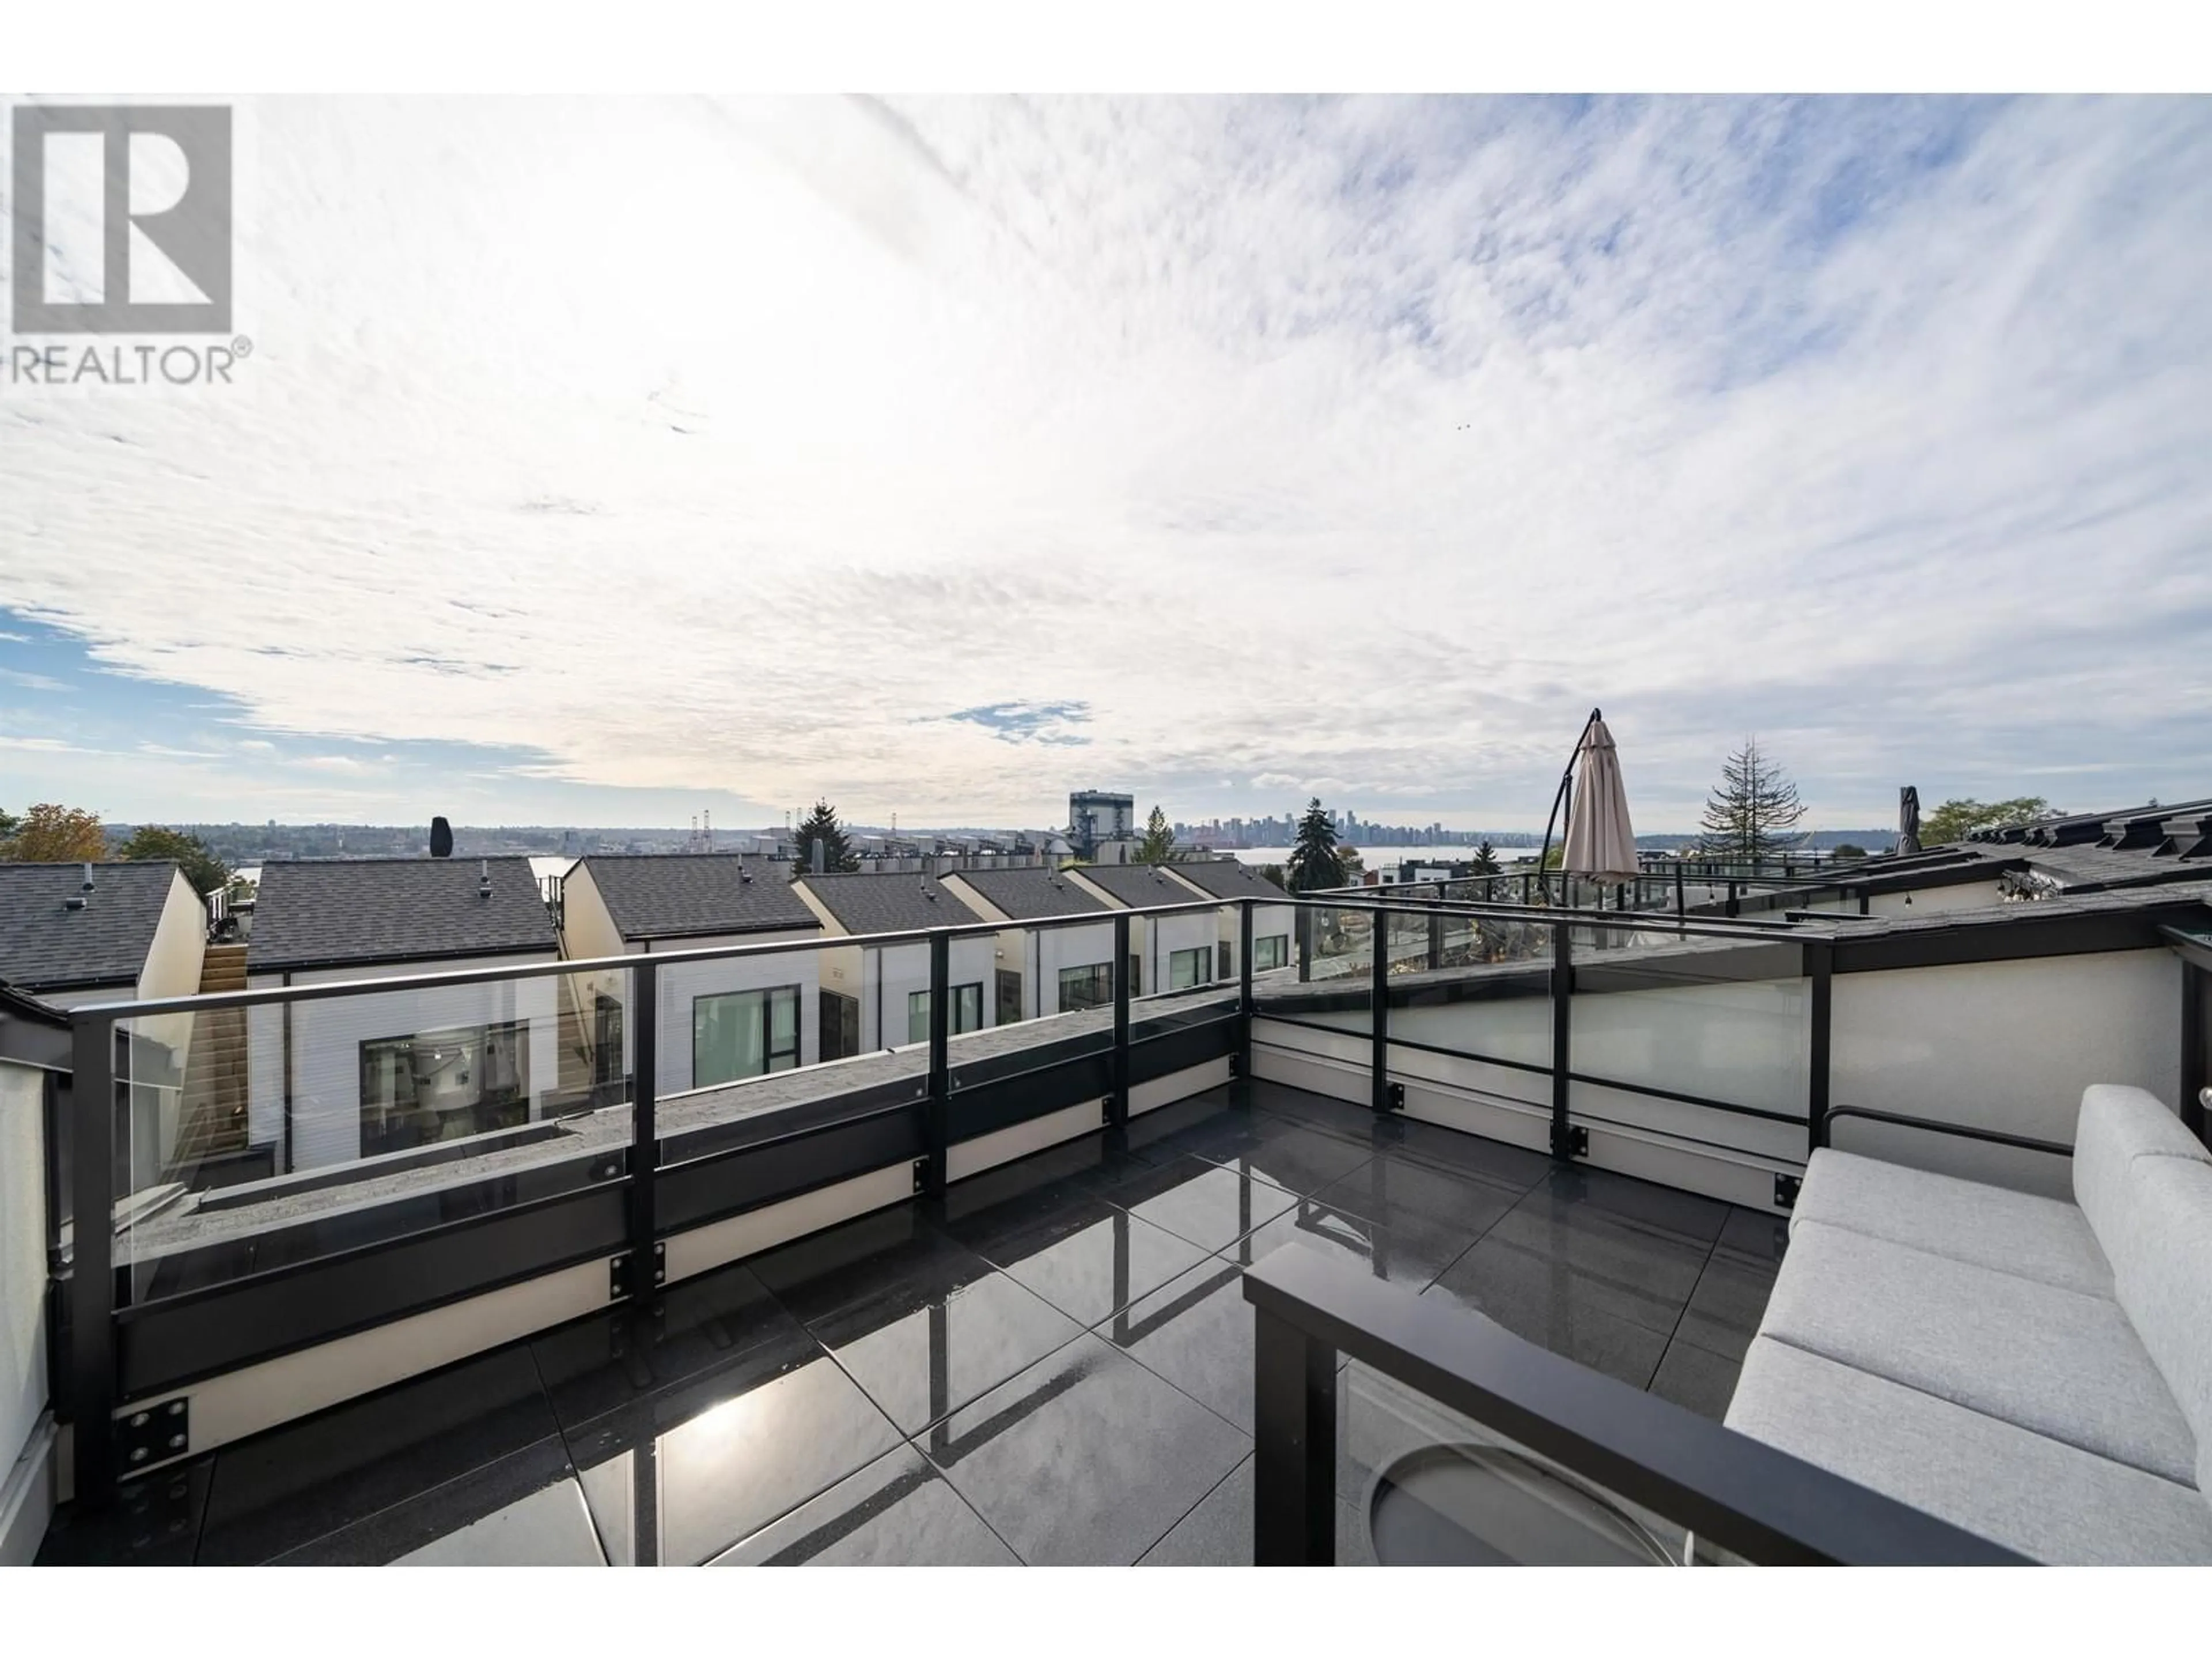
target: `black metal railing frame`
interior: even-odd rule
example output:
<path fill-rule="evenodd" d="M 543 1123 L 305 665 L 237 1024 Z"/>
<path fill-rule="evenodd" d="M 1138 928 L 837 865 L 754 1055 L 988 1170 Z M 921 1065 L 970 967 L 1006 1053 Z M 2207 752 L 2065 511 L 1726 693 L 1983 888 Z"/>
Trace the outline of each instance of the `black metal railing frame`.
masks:
<path fill-rule="evenodd" d="M 1406 1386 L 1576 1477 L 1681 1526 L 1701 1542 L 1760 1565 L 2021 1565 L 2024 1558 L 1980 1537 L 1515 1335 L 1492 1322 L 1365 1274 L 1343 1262 L 1291 1243 L 1245 1269 L 1242 1288 L 1255 1314 L 1254 1562 L 1261 1566 L 1334 1565 L 1341 1354 Z"/>
<path fill-rule="evenodd" d="M 116 1113 L 97 1103 L 121 1098 L 111 1036 L 125 1020 L 489 983 L 617 973 L 628 979 L 631 1127 L 622 1182 L 627 1186 L 627 1294 L 648 1303 L 660 1286 L 661 1220 L 655 1188 L 663 1154 L 657 1117 L 657 1007 L 662 972 L 690 964 L 842 949 L 927 944 L 931 957 L 931 1000 L 921 1191 L 940 1197 L 946 1184 L 951 1139 L 950 952 L 954 939 L 1109 924 L 1113 930 L 1113 1020 L 1106 1115 L 1109 1127 L 1127 1123 L 1131 1004 L 1167 996 L 1133 997 L 1128 968 L 1130 928 L 1134 919 L 1239 911 L 1235 1047 L 1249 1075 L 1253 1020 L 1266 1017 L 1255 996 L 1251 949 L 1255 906 L 1288 903 L 1297 911 L 1297 976 L 1310 975 L 1314 915 L 1323 908 L 1372 912 L 1376 942 L 1371 971 L 1370 1106 L 1379 1114 L 1402 1109 L 1402 1088 L 1389 1077 L 1389 917 L 1414 916 L 1431 931 L 1425 963 L 1437 960 L 1438 930 L 1453 917 L 1547 927 L 1552 933 L 1554 1053 L 1551 1143 L 1556 1156 L 1575 1157 L 1583 1148 L 1567 1119 L 1572 928 L 1617 926 L 1749 942 L 1773 940 L 1774 926 L 1605 913 L 1475 902 L 1438 898 L 1408 903 L 1368 892 L 1352 897 L 1259 894 L 1033 919 L 1018 918 L 872 934 L 797 939 L 243 990 L 83 1006 L 71 1012 L 75 1068 L 73 1194 L 76 1216 L 112 1215 Z M 76 1228 L 71 1275 L 71 1393 L 77 1422 L 106 1420 L 118 1404 L 115 1323 L 119 1303 L 112 1228 Z M 81 1433 L 76 1439 L 76 1490 L 96 1498 L 114 1489 L 111 1437 Z"/>

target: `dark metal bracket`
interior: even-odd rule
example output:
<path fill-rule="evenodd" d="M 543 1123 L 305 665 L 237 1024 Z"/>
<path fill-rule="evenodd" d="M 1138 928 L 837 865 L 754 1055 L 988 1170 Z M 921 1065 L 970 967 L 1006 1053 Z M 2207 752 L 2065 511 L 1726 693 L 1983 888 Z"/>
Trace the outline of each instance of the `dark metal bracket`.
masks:
<path fill-rule="evenodd" d="M 1588 1127 L 1582 1125 L 1570 1125 L 1562 1131 L 1555 1131 L 1553 1137 L 1552 1155 L 1556 1158 L 1563 1160 L 1588 1157 L 1589 1149 Z"/>
<path fill-rule="evenodd" d="M 1405 1085 L 1401 1082 L 1394 1081 L 1388 1084 L 1386 1097 L 1388 1110 L 1391 1112 L 1403 1112 L 1406 1104 Z"/>
<path fill-rule="evenodd" d="M 610 1300 L 621 1301 L 629 1292 L 629 1272 L 633 1257 L 630 1253 L 625 1252 L 611 1258 L 610 1261 Z M 665 1283 L 665 1246 L 664 1242 L 656 1242 L 653 1246 L 653 1285 L 657 1287 Z"/>
<path fill-rule="evenodd" d="M 132 1411 L 116 1425 L 125 1474 L 183 1455 L 190 1450 L 189 1399 L 179 1397 L 159 1406 Z"/>
<path fill-rule="evenodd" d="M 1778 1173 L 1774 1178 L 1773 1201 L 1776 1206 L 1785 1211 L 1793 1210 L 1802 1186 L 1802 1177 L 1795 1175 Z"/>

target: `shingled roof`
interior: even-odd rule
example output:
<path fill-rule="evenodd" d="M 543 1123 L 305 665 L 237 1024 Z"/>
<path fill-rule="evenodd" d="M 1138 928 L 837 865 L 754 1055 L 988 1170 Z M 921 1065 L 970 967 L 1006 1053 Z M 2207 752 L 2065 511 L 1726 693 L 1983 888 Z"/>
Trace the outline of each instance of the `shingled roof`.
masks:
<path fill-rule="evenodd" d="M 31 992 L 47 992 L 136 986 L 177 876 L 177 866 L 165 861 L 100 862 L 92 866 L 94 890 L 83 893 L 84 865 L 79 863 L 0 863 L 0 978 Z M 86 898 L 82 908 L 70 908 L 70 899 Z"/>
<path fill-rule="evenodd" d="M 383 963 L 420 962 L 481 955 L 557 955 L 558 937 L 526 857 L 276 861 L 263 866 L 247 957 L 248 973 Z M 478 890 L 488 876 L 489 895 Z"/>
<path fill-rule="evenodd" d="M 735 854 L 589 855 L 584 861 L 617 930 L 627 941 L 820 928 L 820 921 L 791 888 L 789 864 Z"/>
<path fill-rule="evenodd" d="M 930 875 L 921 873 L 863 872 L 802 876 L 800 883 L 850 935 L 889 933 L 968 924 L 984 919 Z"/>
<path fill-rule="evenodd" d="M 1212 896 L 1225 899 L 1250 896 L 1266 899 L 1287 898 L 1284 890 L 1251 865 L 1235 859 L 1178 861 L 1170 866 L 1174 876 L 1188 882 Z"/>
<path fill-rule="evenodd" d="M 1078 866 L 1072 872 L 1112 896 L 1116 900 L 1132 908 L 1201 902 L 1161 868 L 1147 864 Z"/>
<path fill-rule="evenodd" d="M 1039 866 L 994 871 L 971 870 L 955 872 L 955 878 L 1008 917 L 1018 921 L 1109 911 L 1109 906 L 1056 871 Z"/>

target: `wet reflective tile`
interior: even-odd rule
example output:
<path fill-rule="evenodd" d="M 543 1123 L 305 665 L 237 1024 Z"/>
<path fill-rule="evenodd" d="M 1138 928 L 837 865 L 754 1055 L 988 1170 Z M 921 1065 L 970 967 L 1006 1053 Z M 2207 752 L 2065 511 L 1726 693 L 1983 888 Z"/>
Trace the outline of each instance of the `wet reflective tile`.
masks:
<path fill-rule="evenodd" d="M 1206 1260 L 1206 1251 L 1098 1198 L 1073 1198 L 1051 1214 L 1001 1229 L 989 1216 L 953 1229 L 1011 1278 L 1084 1326 L 1090 1326 Z"/>
<path fill-rule="evenodd" d="M 902 1445 L 715 1559 L 715 1565 L 1018 1565 L 1013 1553 L 987 1528 L 933 1467 L 910 1446 Z"/>
<path fill-rule="evenodd" d="M 1373 1158 L 1372 1150 L 1313 1128 L 1289 1125 L 1271 1127 L 1243 1146 L 1193 1148 L 1193 1155 L 1246 1175 L 1256 1176 L 1296 1194 L 1309 1194 L 1340 1180 L 1355 1178 L 1353 1173 Z"/>
<path fill-rule="evenodd" d="M 1112 1203 L 1206 1251 L 1217 1251 L 1292 1206 L 1296 1196 L 1270 1183 L 1187 1156 L 1114 1186 L 1103 1194 Z"/>
<path fill-rule="evenodd" d="M 679 1396 L 661 1396 L 613 1414 L 569 1444 L 591 1514 L 610 1559 L 617 1565 L 695 1564 L 708 1560 L 863 1467 L 897 1443 L 897 1431 L 853 1381 L 818 1346 L 796 1362 L 781 1345 L 767 1345 Z"/>
<path fill-rule="evenodd" d="M 1717 1241 L 1717 1254 L 1738 1259 L 1750 1264 L 1778 1270 L 1787 1248 L 1789 1217 L 1732 1206 Z"/>
<path fill-rule="evenodd" d="M 1371 1108 L 1282 1085 L 1255 1082 L 1250 1097 L 1254 1110 L 1258 1114 L 1303 1123 L 1360 1143 L 1372 1142 L 1378 1120 Z"/>
<path fill-rule="evenodd" d="M 1080 1334 L 1081 1325 L 1008 1277 L 973 1258 L 981 1274 L 970 1282 L 933 1287 L 919 1306 L 914 1305 L 913 1280 L 892 1285 L 882 1299 L 865 1299 L 812 1325 L 813 1334 L 903 1432 L 911 1434 Z"/>
<path fill-rule="evenodd" d="M 212 1480 L 212 1455 L 119 1485 L 115 1503 L 101 1511 L 65 1509 L 56 1516 L 37 1552 L 37 1565 L 189 1566 L 193 1563 Z"/>
<path fill-rule="evenodd" d="M 981 1518 L 1026 1562 L 1035 1565 L 1131 1564 L 1194 1507 L 1251 1449 L 1246 1436 L 1096 1336 L 1085 1335 L 933 1428 L 917 1442 Z"/>
<path fill-rule="evenodd" d="M 276 1558 L 274 1565 L 605 1565 L 605 1559 L 563 1443 L 556 1437 Z"/>
<path fill-rule="evenodd" d="M 1254 1563 L 1254 1466 L 1249 1457 L 1137 1563 L 1140 1566 L 1249 1566 Z M 1336 1563 L 1339 1566 L 1371 1566 L 1376 1565 L 1365 1523 L 1350 1504 L 1337 1501 Z"/>
<path fill-rule="evenodd" d="M 1648 1384 L 1668 1343 L 1674 1317 L 1631 1287 L 1606 1282 L 1573 1266 L 1557 1253 L 1530 1250 L 1493 1232 L 1455 1263 L 1423 1295 L 1481 1313 L 1522 1338 L 1642 1389 Z M 1638 1317 L 1624 1317 L 1619 1310 L 1632 1307 Z"/>
<path fill-rule="evenodd" d="M 1280 1125 L 1285 1121 L 1259 1114 L 1225 1090 L 1218 1090 L 1154 1109 L 1131 1118 L 1125 1133 L 1131 1154 L 1157 1166 L 1204 1147 L 1239 1146 L 1256 1142 L 1261 1127 Z"/>
<path fill-rule="evenodd" d="M 1687 1243 L 1669 1233 L 1622 1220 L 1581 1205 L 1559 1202 L 1539 1188 L 1488 1231 L 1477 1250 L 1494 1246 L 1559 1264 L 1577 1281 L 1582 1297 L 1593 1306 L 1664 1333 L 1671 1333 L 1698 1282 L 1711 1253 L 1709 1246 Z"/>
<path fill-rule="evenodd" d="M 1520 1201 L 1521 1195 L 1506 1188 L 1387 1154 L 1373 1158 L 1368 1165 L 1321 1189 L 1316 1199 L 1387 1225 L 1401 1226 L 1419 1218 L 1465 1230 L 1476 1237 L 1490 1229 Z"/>
<path fill-rule="evenodd" d="M 1729 1360 L 1741 1361 L 1757 1330 L 1777 1278 L 1777 1269 L 1757 1267 L 1717 1251 L 1703 1269 L 1675 1334 L 1677 1342 L 1689 1342 Z"/>
<path fill-rule="evenodd" d="M 748 1268 L 735 1265 L 668 1287 L 652 1313 L 622 1308 L 545 1333 L 530 1344 L 556 1416 L 564 1429 L 574 1429 L 638 1399 L 683 1383 L 765 1342 L 796 1336 L 800 1328 Z"/>
<path fill-rule="evenodd" d="M 1650 1391 L 1717 1422 L 1723 1420 L 1741 1370 L 1740 1361 L 1724 1358 L 1678 1338 L 1667 1350 L 1650 1383 Z"/>
<path fill-rule="evenodd" d="M 1434 1221 L 1419 1215 L 1401 1214 L 1386 1226 L 1309 1200 L 1222 1252 L 1226 1258 L 1248 1266 L 1285 1244 L 1314 1249 L 1376 1279 L 1417 1291 L 1426 1286 L 1475 1243 L 1480 1235 L 1476 1228 Z"/>
<path fill-rule="evenodd" d="M 1255 1348 L 1253 1310 L 1243 1295 L 1242 1269 L 1232 1261 L 1215 1257 L 1097 1326 L 1095 1332 L 1248 1434 L 1252 1432 Z"/>
<path fill-rule="evenodd" d="M 808 1326 L 855 1303 L 868 1299 L 879 1304 L 904 1293 L 912 1307 L 921 1307 L 951 1285 L 980 1275 L 984 1269 L 975 1255 L 927 1222 L 918 1204 L 907 1204 L 860 1218 L 752 1259 L 748 1265 L 788 1310 Z"/>
<path fill-rule="evenodd" d="M 1604 1170 L 1575 1165 L 1553 1167 L 1544 1184 L 1531 1193 L 1526 1208 L 1547 1204 L 1552 1210 L 1600 1215 L 1630 1226 L 1700 1247 L 1700 1255 L 1717 1240 L 1732 1207 L 1725 1203 Z"/>
<path fill-rule="evenodd" d="M 945 1192 L 936 1225 L 951 1236 L 966 1243 L 965 1227 L 1007 1231 L 1025 1225 L 1146 1166 L 1146 1160 L 1111 1148 L 1103 1134 L 1093 1133 L 954 1182 Z"/>
<path fill-rule="evenodd" d="M 218 1451 L 198 1555 L 202 1565 L 256 1564 L 338 1530 L 553 1437 L 558 1430 L 527 1348 L 519 1344 L 264 1434 Z"/>
<path fill-rule="evenodd" d="M 1549 1178 L 1553 1161 L 1543 1152 L 1393 1114 L 1378 1127 L 1378 1146 L 1401 1161 L 1418 1163 L 1525 1192 Z"/>

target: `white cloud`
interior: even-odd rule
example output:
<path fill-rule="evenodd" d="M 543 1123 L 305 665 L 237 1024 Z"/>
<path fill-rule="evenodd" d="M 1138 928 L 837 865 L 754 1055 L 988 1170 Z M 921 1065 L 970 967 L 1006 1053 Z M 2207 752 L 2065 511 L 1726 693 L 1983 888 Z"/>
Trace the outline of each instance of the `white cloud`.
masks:
<path fill-rule="evenodd" d="M 46 676 L 24 671 L 0 668 L 0 682 L 40 692 L 63 691 L 68 689 L 64 683 Z"/>
<path fill-rule="evenodd" d="M 258 347 L 232 386 L 188 398 L 12 398 L 0 411 L 0 484 L 10 503 L 0 599 L 90 634 L 108 665 L 222 690 L 265 730 L 368 743 L 428 738 L 544 750 L 555 775 L 599 783 L 726 789 L 763 804 L 830 798 L 861 819 L 1049 822 L 1070 785 L 1131 786 L 1178 812 L 1401 802 L 1405 817 L 1539 822 L 1583 713 L 1604 703 L 1644 824 L 1688 822 L 1728 744 L 1756 728 L 1827 811 L 1886 816 L 1898 782 L 1981 793 L 2043 766 L 2106 766 L 2064 787 L 2088 799 L 2212 763 L 2191 712 L 2209 695 L 2212 322 L 2198 292 L 2212 237 L 2212 126 L 2202 105 L 2118 100 L 1993 106 L 1700 104 L 1278 103 L 258 103 L 249 112 L 257 192 L 241 205 L 240 323 Z M 1063 745 L 1013 741 L 962 710 L 1085 707 Z"/>
<path fill-rule="evenodd" d="M 0 735 L 0 750 L 49 754 L 94 754 L 100 751 L 83 749 L 61 739 L 48 738 L 29 738 Z"/>

